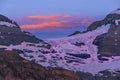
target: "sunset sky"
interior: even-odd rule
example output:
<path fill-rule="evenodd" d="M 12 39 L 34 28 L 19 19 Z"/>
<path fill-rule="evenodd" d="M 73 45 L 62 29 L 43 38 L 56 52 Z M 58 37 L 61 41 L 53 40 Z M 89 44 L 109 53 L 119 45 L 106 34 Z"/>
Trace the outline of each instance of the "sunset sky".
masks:
<path fill-rule="evenodd" d="M 36 35 L 38 37 L 44 39 L 54 38 L 67 36 L 77 30 L 82 31 L 86 29 L 92 22 L 97 20 L 102 19 L 109 13 L 118 8 L 120 8 L 120 0 L 81 0 L 0 0 L 0 14 L 2 14 L 18 22 L 18 23 L 23 30 L 29 31 Z"/>

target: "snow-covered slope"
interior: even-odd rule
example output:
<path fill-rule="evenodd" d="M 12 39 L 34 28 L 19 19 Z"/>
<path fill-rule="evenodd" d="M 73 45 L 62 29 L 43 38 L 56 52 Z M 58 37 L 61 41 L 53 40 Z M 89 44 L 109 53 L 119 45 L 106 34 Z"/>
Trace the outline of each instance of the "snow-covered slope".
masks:
<path fill-rule="evenodd" d="M 83 33 L 75 35 L 68 37 L 59 38 L 55 39 L 51 39 L 43 41 L 37 42 L 39 43 L 34 43 L 29 41 L 25 41 L 27 39 L 28 40 L 28 36 L 25 40 L 22 40 L 20 44 L 12 45 L 14 44 L 8 45 L 0 45 L 0 48 L 3 48 L 9 50 L 15 51 L 19 53 L 20 55 L 28 60 L 35 62 L 44 66 L 48 68 L 53 67 L 59 67 L 74 71 L 79 71 L 92 73 L 94 75 L 100 72 L 105 70 L 112 71 L 120 70 L 120 58 L 119 56 L 103 57 L 102 60 L 99 60 L 98 57 L 99 54 L 97 53 L 98 51 L 98 47 L 95 45 L 93 43 L 96 38 L 97 37 L 108 32 L 113 24 L 113 19 L 110 19 L 110 20 L 106 18 L 106 19 L 102 21 L 101 20 L 99 25 L 96 25 L 100 22 L 95 23 L 94 29 L 93 26 L 85 33 Z M 118 19 L 115 14 L 115 20 L 116 25 L 119 25 L 119 19 Z M 33 40 L 34 37 L 31 36 Z M 9 26 L 8 24 L 7 26 Z M 109 19 L 109 16 L 108 17 Z M 35 40 L 36 42 L 36 39 Z"/>
<path fill-rule="evenodd" d="M 5 46 L 1 46 L 1 48 L 6 48 L 7 50 L 11 50 L 18 51 L 22 57 L 23 57 L 31 61 L 33 61 L 46 67 L 60 67 L 74 71 L 78 71 L 89 72 L 93 74 L 97 74 L 99 71 L 108 70 L 108 69 L 113 70 L 120 67 L 120 65 L 118 65 L 120 62 L 117 62 L 119 59 L 120 61 L 119 57 L 114 57 L 114 60 L 111 56 L 108 61 L 99 61 L 97 57 L 97 48 L 96 46 L 92 44 L 94 40 L 96 37 L 97 36 L 107 32 L 110 26 L 110 24 L 106 25 L 106 26 L 104 25 L 102 26 L 93 31 L 88 32 L 83 34 L 79 34 L 74 36 L 61 38 L 57 39 L 53 39 L 47 40 L 46 41 L 53 46 L 52 47 L 51 49 L 44 48 L 39 46 L 42 44 L 35 44 L 23 42 L 22 44 L 14 46 L 15 45 Z M 85 43 L 78 46 L 76 43 Z M 115 65 L 111 66 L 109 66 L 113 64 Z"/>
<path fill-rule="evenodd" d="M 55 49 L 58 53 L 60 55 L 58 56 L 63 58 L 63 60 L 59 60 L 57 63 L 56 61 L 57 65 L 57 66 L 76 71 L 80 71 L 89 72 L 95 74 L 99 72 L 100 71 L 105 70 L 110 68 L 107 68 L 111 63 L 107 65 L 105 64 L 110 62 L 108 61 L 102 63 L 100 62 L 99 61 L 97 57 L 97 47 L 94 45 L 93 44 L 94 38 L 95 40 L 96 36 L 98 36 L 107 32 L 110 26 L 110 24 L 107 25 L 106 26 L 104 25 L 102 26 L 93 31 L 92 31 L 82 34 L 74 35 L 76 36 L 67 37 L 56 39 L 47 40 L 48 43 L 52 45 L 53 49 Z M 77 46 L 75 45 L 76 41 L 78 43 L 83 43 L 86 45 Z M 82 54 L 90 55 L 89 59 L 88 57 L 87 59 L 85 55 L 83 56 L 79 56 Z M 78 55 L 77 57 L 72 55 L 74 55 L 74 54 Z M 103 66 L 106 65 L 106 67 L 100 67 Z M 96 66 L 96 70 L 95 68 Z"/>
<path fill-rule="evenodd" d="M 74 36 L 61 38 L 57 39 L 53 39 L 47 40 L 46 41 L 53 46 L 52 47 L 51 49 L 48 49 L 40 46 L 43 44 L 36 44 L 25 42 L 24 42 L 21 44 L 20 45 L 0 46 L 0 48 L 6 48 L 7 50 L 11 50 L 19 52 L 21 56 L 31 61 L 33 61 L 46 67 L 60 67 L 74 71 L 78 71 L 89 72 L 93 74 L 97 74 L 99 71 L 108 70 L 114 70 L 118 68 L 119 70 L 120 66 L 120 57 L 110 57 L 108 61 L 102 61 L 98 60 L 97 55 L 97 48 L 96 46 L 92 44 L 95 38 L 100 35 L 107 32 L 110 26 L 110 24 L 106 25 L 106 26 L 104 25 L 102 26 L 93 31 L 88 32 L 83 34 L 79 34 Z M 76 43 L 83 43 L 80 45 L 76 45 Z"/>

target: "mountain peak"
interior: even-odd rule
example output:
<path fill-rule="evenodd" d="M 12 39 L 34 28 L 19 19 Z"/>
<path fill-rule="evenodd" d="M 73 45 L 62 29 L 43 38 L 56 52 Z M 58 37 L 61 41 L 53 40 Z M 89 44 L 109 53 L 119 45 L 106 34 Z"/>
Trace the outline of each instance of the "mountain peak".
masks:
<path fill-rule="evenodd" d="M 115 25 L 119 23 L 120 17 L 120 10 L 115 10 L 117 11 L 114 11 L 106 16 L 103 20 L 98 21 L 94 22 L 88 27 L 87 31 L 91 31 L 97 29 L 97 28 L 102 26 L 103 25 L 112 24 L 110 25 Z"/>
<path fill-rule="evenodd" d="M 120 8 L 118 8 L 118 9 L 112 12 L 111 14 L 120 14 Z"/>
<path fill-rule="evenodd" d="M 0 25 L 4 25 L 10 27 L 19 27 L 19 26 L 16 22 L 11 20 L 7 17 L 3 15 L 0 14 Z"/>
<path fill-rule="evenodd" d="M 13 45 L 17 45 L 22 43 L 23 42 L 37 43 L 41 43 L 41 42 L 46 44 L 48 43 L 46 43 L 42 40 L 35 37 L 35 36 L 28 32 L 22 31 L 19 26 L 16 22 L 11 20 L 7 17 L 2 15 L 0 15 L 0 45 L 7 45 L 7 46 L 12 44 Z"/>
<path fill-rule="evenodd" d="M 8 22 L 12 23 L 12 22 L 9 18 L 5 16 L 0 14 L 0 21 Z"/>

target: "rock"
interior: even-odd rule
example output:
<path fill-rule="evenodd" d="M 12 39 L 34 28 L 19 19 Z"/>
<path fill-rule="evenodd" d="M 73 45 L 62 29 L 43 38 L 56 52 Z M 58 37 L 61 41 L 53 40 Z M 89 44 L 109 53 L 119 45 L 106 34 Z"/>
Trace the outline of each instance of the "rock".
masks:
<path fill-rule="evenodd" d="M 0 15 L 0 45 L 7 45 L 5 46 L 14 45 L 18 45 L 22 43 L 23 42 L 38 43 L 44 44 L 41 46 L 43 47 L 49 48 L 52 46 L 42 40 L 37 38 L 29 32 L 23 31 L 22 31 L 17 23 L 2 15 Z"/>
<path fill-rule="evenodd" d="M 109 57 L 110 56 L 120 56 L 119 52 L 120 54 L 120 48 L 119 50 L 120 46 L 120 34 L 119 29 L 120 31 L 120 26 L 112 25 L 111 26 L 108 32 L 109 33 L 106 33 L 97 37 L 94 41 L 93 43 L 98 46 L 98 54 L 100 54 L 100 55 Z"/>
<path fill-rule="evenodd" d="M 119 33 L 120 29 L 120 23 L 119 25 L 120 21 L 119 22 L 120 18 L 120 14 L 116 13 L 117 12 L 113 12 L 109 14 L 105 17 L 106 18 L 100 21 L 95 22 L 89 26 L 89 29 L 88 27 L 87 31 L 91 31 L 96 29 L 97 28 L 103 26 L 101 25 L 105 25 L 110 24 L 110 27 L 107 33 L 101 35 L 96 37 L 96 38 L 93 43 L 94 44 L 98 46 L 98 50 L 99 58 L 100 60 L 100 57 L 104 56 L 108 57 L 115 56 L 120 56 L 120 48 L 119 50 L 120 46 L 120 31 Z"/>
<path fill-rule="evenodd" d="M 80 58 L 85 59 L 92 57 L 90 55 L 85 53 L 77 54 L 71 53 L 67 53 L 68 55 Z"/>
<path fill-rule="evenodd" d="M 88 27 L 87 31 L 91 31 L 94 30 L 103 25 L 111 24 L 115 24 L 115 20 L 116 20 L 120 19 L 120 14 L 116 14 L 112 13 L 114 14 L 109 14 L 102 20 L 94 22 Z"/>
<path fill-rule="evenodd" d="M 47 69 L 42 66 L 37 64 L 24 59 L 18 55 L 18 53 L 12 51 L 8 51 L 1 49 L 0 50 L 0 80 L 82 80 L 79 76 L 72 72 L 64 69 L 59 68 Z"/>
<path fill-rule="evenodd" d="M 75 31 L 75 32 L 67 36 L 72 36 L 77 34 L 81 34 L 83 32 L 77 31 Z"/>

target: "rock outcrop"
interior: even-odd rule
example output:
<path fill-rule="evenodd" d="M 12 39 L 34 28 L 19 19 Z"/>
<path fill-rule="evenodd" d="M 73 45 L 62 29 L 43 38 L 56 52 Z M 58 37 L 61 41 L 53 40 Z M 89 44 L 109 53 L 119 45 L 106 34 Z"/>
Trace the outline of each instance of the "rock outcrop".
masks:
<path fill-rule="evenodd" d="M 115 24 L 115 20 L 116 20 L 120 19 L 120 14 L 112 13 L 109 14 L 102 20 L 94 22 L 88 27 L 87 31 L 90 31 L 94 30 L 99 27 L 103 25 L 111 24 Z"/>
<path fill-rule="evenodd" d="M 95 22 L 91 25 L 89 26 L 88 31 L 94 30 L 95 29 L 103 25 L 111 24 L 110 25 L 110 27 L 107 33 L 101 35 L 97 37 L 96 38 L 93 43 L 94 44 L 98 46 L 98 50 L 99 58 L 102 56 L 110 57 L 111 56 L 120 56 L 120 48 L 119 50 L 120 46 L 120 31 L 119 33 L 120 29 L 120 14 L 117 12 L 119 12 L 119 8 L 117 11 L 109 14 L 107 16 L 104 20 L 99 21 Z"/>
<path fill-rule="evenodd" d="M 74 73 L 70 71 L 64 69 L 60 69 L 59 67 L 59 69 L 55 68 L 53 69 L 47 69 L 43 67 L 42 66 L 29 61 L 24 59 L 18 55 L 18 53 L 12 51 L 8 51 L 1 49 L 0 50 L 0 80 L 82 80 L 81 78 Z"/>
<path fill-rule="evenodd" d="M 111 25 L 110 29 L 109 29 L 108 33 L 98 36 L 94 41 L 94 44 L 98 46 L 98 54 L 100 54 L 102 56 L 120 56 L 120 31 L 119 33 L 120 29 L 120 25 L 116 26 L 118 25 Z"/>
<path fill-rule="evenodd" d="M 4 46 L 14 45 L 18 45 L 22 43 L 23 42 L 38 43 L 44 44 L 43 45 L 44 47 L 48 47 L 52 46 L 42 40 L 37 38 L 29 32 L 23 31 L 22 31 L 17 23 L 2 15 L 0 15 L 0 45 L 6 45 Z"/>

